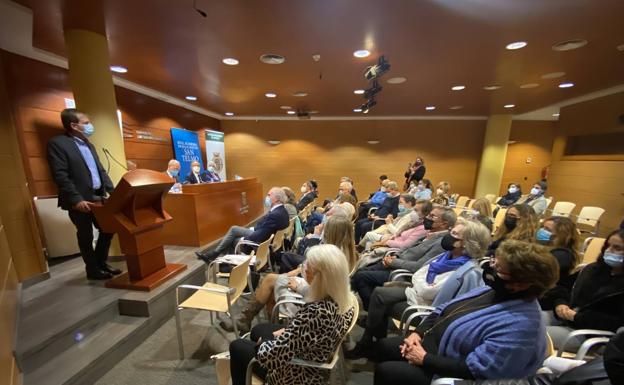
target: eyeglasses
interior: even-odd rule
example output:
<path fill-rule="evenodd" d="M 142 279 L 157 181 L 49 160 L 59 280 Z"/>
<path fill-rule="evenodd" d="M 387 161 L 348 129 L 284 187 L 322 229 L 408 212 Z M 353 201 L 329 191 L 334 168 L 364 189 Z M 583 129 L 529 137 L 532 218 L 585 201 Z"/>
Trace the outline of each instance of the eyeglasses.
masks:
<path fill-rule="evenodd" d="M 490 257 L 490 265 L 497 274 L 500 277 L 505 280 L 510 280 L 511 276 L 510 272 L 503 271 L 499 268 L 497 264 L 496 258 L 497 257 L 494 256 Z"/>

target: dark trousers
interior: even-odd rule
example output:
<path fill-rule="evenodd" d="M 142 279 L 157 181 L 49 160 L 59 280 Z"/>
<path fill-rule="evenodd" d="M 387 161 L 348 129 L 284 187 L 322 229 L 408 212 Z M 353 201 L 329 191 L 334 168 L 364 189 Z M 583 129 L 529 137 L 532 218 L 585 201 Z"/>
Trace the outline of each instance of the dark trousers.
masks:
<path fill-rule="evenodd" d="M 280 268 L 279 272 L 283 274 L 291 271 L 295 269 L 305 261 L 305 257 L 296 253 L 289 252 L 281 253 L 281 260 L 280 265 L 279 263 Z"/>
<path fill-rule="evenodd" d="M 385 221 L 380 219 L 380 220 L 373 221 L 366 218 L 357 221 L 355 228 L 355 238 L 356 244 L 360 242 L 361 239 L 366 232 L 370 231 L 379 227 L 383 224 L 385 224 Z"/>
<path fill-rule="evenodd" d="M 366 338 L 372 343 L 372 336 L 378 339 L 385 338 L 387 334 L 388 324 L 389 317 L 400 319 L 403 312 L 409 305 L 408 305 L 404 287 L 377 287 L 373 292 L 370 300 L 370 304 L 367 317 L 367 325 L 362 339 Z"/>
<path fill-rule="evenodd" d="M 259 324 L 251 329 L 250 340 L 244 339 L 239 339 L 235 340 L 231 343 L 229 348 L 230 352 L 230 365 L 232 385 L 244 385 L 246 382 L 246 371 L 249 363 L 256 355 L 259 340 L 266 341 L 274 339 L 273 332 L 284 327 L 284 325 L 268 324 Z M 253 373 L 264 380 L 267 374 L 267 370 L 260 365 L 254 365 L 253 369 Z"/>
<path fill-rule="evenodd" d="M 351 279 L 351 284 L 352 290 L 355 290 L 359 295 L 362 300 L 364 309 L 369 310 L 369 305 L 371 296 L 374 289 L 382 285 L 389 279 L 390 271 L 386 269 L 380 270 L 377 264 L 376 265 L 358 270 Z"/>
<path fill-rule="evenodd" d="M 105 233 L 100 231 L 94 250 L 93 245 L 93 225 L 99 230 L 100 228 L 93 213 L 84 213 L 77 210 L 70 209 L 68 212 L 70 219 L 77 229 L 77 238 L 80 251 L 88 273 L 97 271 L 106 263 L 111 241 L 113 234 Z"/>
<path fill-rule="evenodd" d="M 412 365 L 402 357 L 399 346 L 404 342 L 402 336 L 382 339 L 376 346 L 376 350 L 380 359 L 376 367 L 374 375 L 374 385 L 394 384 L 417 385 L 430 385 L 433 374 L 428 372 L 419 366 Z"/>

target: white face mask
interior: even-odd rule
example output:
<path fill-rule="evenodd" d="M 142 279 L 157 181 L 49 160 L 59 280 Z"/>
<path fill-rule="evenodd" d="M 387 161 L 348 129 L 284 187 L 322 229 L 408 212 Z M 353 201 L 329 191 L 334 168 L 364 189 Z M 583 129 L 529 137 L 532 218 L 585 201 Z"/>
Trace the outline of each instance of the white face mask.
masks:
<path fill-rule="evenodd" d="M 194 173 L 199 173 L 200 169 L 200 167 L 198 166 L 193 166 L 192 169 Z"/>
<path fill-rule="evenodd" d="M 536 195 L 540 195 L 541 194 L 541 190 L 539 188 L 533 187 L 530 192 L 530 194 L 536 196 Z"/>
<path fill-rule="evenodd" d="M 306 193 L 307 191 L 307 190 L 306 186 L 302 186 L 300 190 L 301 190 L 302 193 Z"/>
<path fill-rule="evenodd" d="M 445 192 L 441 189 L 437 189 L 437 194 L 439 195 L 443 195 L 444 193 Z"/>
<path fill-rule="evenodd" d="M 510 193 L 514 193 L 518 191 L 518 188 L 515 186 L 511 186 L 510 188 L 509 186 L 508 192 Z"/>
<path fill-rule="evenodd" d="M 387 190 L 387 188 L 383 186 L 380 188 L 381 193 L 382 192 L 386 192 Z"/>

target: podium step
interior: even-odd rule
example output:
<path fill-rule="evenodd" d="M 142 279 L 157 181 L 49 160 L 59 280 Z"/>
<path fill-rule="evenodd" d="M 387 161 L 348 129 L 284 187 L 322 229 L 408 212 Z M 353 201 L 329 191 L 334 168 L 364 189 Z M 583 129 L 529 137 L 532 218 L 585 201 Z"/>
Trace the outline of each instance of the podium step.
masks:
<path fill-rule="evenodd" d="M 149 319 L 136 317 L 120 316 L 100 325 L 90 334 L 83 339 L 32 371 L 24 374 L 24 385 L 42 385 L 87 384 L 92 383 L 106 372 L 140 343 L 141 339 L 132 338 L 134 334 L 140 333 L 143 328 L 147 324 Z"/>

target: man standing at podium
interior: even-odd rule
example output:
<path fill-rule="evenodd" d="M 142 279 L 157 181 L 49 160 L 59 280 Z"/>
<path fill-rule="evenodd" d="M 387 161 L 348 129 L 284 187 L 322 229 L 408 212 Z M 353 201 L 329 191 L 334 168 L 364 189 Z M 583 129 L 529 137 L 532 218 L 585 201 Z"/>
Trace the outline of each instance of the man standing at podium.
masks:
<path fill-rule="evenodd" d="M 92 205 L 102 202 L 106 194 L 112 192 L 114 188 L 113 184 L 100 162 L 95 149 L 88 139 L 94 132 L 94 128 L 89 119 L 88 115 L 75 109 L 66 109 L 61 112 L 61 118 L 65 133 L 49 139 L 47 151 L 49 165 L 53 179 L 58 189 L 58 204 L 63 210 L 67 210 L 71 221 L 76 227 L 79 248 L 86 267 L 87 278 L 95 280 L 108 279 L 122 272 L 107 264 L 107 260 L 112 234 L 100 232 L 98 238 L 95 249 L 93 247 L 93 225 L 100 229 L 91 210 Z"/>
<path fill-rule="evenodd" d="M 289 224 L 289 218 L 288 213 L 283 205 L 288 199 L 286 194 L 282 188 L 274 187 L 269 190 L 264 203 L 270 210 L 263 217 L 259 219 L 254 229 L 238 226 L 232 226 L 215 249 L 211 251 L 205 250 L 196 252 L 198 258 L 210 263 L 220 255 L 227 252 L 232 252 L 236 244 L 240 238 L 244 238 L 253 242 L 260 243 L 265 241 L 273 234 L 279 230 L 287 228 Z"/>

